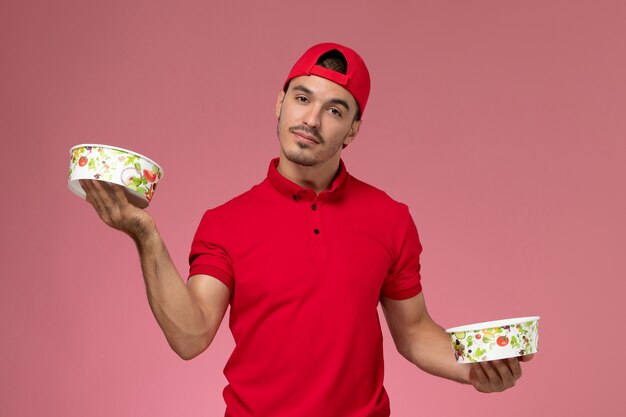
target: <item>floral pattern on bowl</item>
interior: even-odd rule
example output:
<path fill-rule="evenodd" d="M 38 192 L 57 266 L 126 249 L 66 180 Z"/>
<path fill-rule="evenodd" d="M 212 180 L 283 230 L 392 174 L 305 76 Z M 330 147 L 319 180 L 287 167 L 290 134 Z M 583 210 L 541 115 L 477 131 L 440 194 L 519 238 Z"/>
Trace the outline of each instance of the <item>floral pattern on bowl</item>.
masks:
<path fill-rule="evenodd" d="M 527 317 L 523 318 L 511 319 L 476 324 L 447 329 L 457 362 L 462 363 L 470 363 L 509 358 L 525 355 L 537 352 L 538 346 L 538 323 L 539 317 Z"/>
<path fill-rule="evenodd" d="M 159 165 L 147 158 L 137 153 L 120 148 L 104 145 L 78 145 L 70 149 L 71 160 L 68 176 L 68 187 L 75 193 L 84 198 L 85 194 L 77 181 L 81 179 L 93 179 L 122 185 L 132 192 L 132 203 L 141 207 L 146 207 L 152 199 L 158 182 L 163 177 L 163 170 Z"/>

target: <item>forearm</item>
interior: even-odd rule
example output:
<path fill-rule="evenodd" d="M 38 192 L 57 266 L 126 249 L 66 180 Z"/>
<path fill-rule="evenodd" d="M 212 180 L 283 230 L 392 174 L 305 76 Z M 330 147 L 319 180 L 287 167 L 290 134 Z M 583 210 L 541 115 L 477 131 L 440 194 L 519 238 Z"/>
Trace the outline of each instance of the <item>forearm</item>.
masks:
<path fill-rule="evenodd" d="M 414 332 L 401 349 L 401 354 L 407 359 L 426 372 L 441 377 L 463 383 L 470 383 L 469 373 L 470 369 L 469 366 L 457 363 L 448 336 L 443 329 L 433 321 L 430 317 L 427 316 L 422 319 Z"/>
<path fill-rule="evenodd" d="M 203 312 L 179 274 L 158 231 L 154 229 L 141 238 L 135 240 L 139 252 L 149 305 L 170 346 L 184 359 L 189 359 L 204 351 L 215 334 L 211 331 Z"/>
<path fill-rule="evenodd" d="M 448 336 L 444 330 L 432 320 L 427 311 L 423 294 L 421 293 L 413 297 L 405 300 L 381 299 L 383 310 L 398 351 L 408 360 L 423 370 L 434 375 L 463 383 L 472 384 L 479 392 L 495 392 L 510 388 L 521 375 L 521 368 L 518 360 L 513 359 L 467 364 L 457 364 Z M 522 360 L 523 361 L 531 360 L 531 356 Z"/>
<path fill-rule="evenodd" d="M 183 281 L 177 271 L 157 230 L 154 220 L 147 212 L 129 203 L 123 187 L 105 182 L 81 179 L 80 183 L 86 194 L 86 199 L 95 209 L 101 219 L 109 226 L 127 234 L 135 241 L 139 252 L 149 303 L 153 313 L 172 348 L 183 358 L 191 358 L 204 350 L 210 343 L 221 318 L 216 319 L 219 314 L 212 311 L 210 316 L 203 312 L 200 302 L 194 298 L 194 294 Z"/>

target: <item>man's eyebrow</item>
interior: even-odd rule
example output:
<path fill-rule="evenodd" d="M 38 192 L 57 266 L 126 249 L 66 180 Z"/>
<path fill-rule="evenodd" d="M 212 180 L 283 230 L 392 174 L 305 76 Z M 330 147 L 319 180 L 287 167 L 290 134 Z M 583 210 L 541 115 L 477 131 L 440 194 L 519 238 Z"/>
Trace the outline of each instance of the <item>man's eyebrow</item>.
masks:
<path fill-rule="evenodd" d="M 341 105 L 346 108 L 347 111 L 351 110 L 348 104 L 345 100 L 336 98 L 329 100 L 330 105 L 331 104 L 336 104 Z"/>
<path fill-rule="evenodd" d="M 297 85 L 293 87 L 293 90 L 297 90 L 303 92 L 307 94 L 313 94 L 313 91 L 312 91 L 306 87 L 301 85 Z"/>
<path fill-rule="evenodd" d="M 347 101 L 337 98 L 333 98 L 328 101 L 329 104 L 333 104 L 342 105 L 348 112 L 350 109 L 350 107 Z M 314 94 L 314 92 L 306 87 L 301 85 L 297 85 L 293 87 L 293 90 L 303 92 L 307 94 L 312 95 Z"/>

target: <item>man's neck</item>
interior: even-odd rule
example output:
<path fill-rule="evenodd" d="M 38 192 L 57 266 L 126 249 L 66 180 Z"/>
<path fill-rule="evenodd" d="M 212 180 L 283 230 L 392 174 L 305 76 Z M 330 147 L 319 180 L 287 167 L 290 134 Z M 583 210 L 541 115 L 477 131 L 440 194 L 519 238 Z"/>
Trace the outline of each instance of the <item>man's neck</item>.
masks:
<path fill-rule="evenodd" d="M 337 174 L 340 164 L 340 160 L 334 158 L 320 165 L 312 166 L 303 166 L 289 161 L 285 156 L 281 154 L 279 160 L 279 164 L 277 168 L 278 172 L 284 177 L 293 182 L 305 188 L 309 188 L 318 193 L 329 189 L 333 180 Z"/>

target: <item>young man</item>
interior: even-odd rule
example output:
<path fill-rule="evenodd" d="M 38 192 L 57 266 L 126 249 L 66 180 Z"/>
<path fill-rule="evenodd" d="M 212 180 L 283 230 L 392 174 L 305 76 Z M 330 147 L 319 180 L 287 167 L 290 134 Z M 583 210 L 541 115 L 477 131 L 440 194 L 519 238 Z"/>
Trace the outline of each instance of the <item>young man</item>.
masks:
<path fill-rule="evenodd" d="M 369 95 L 370 77 L 364 62 L 354 51 L 339 44 L 324 43 L 310 48 L 293 67 L 276 102 L 280 156 L 270 162 L 267 178 L 242 195 L 204 214 L 192 244 L 189 279 L 185 285 L 175 268 L 151 216 L 128 203 L 121 187 L 95 181 L 82 181 L 88 200 L 107 224 L 130 235 L 138 246 L 150 306 L 171 347 L 185 360 L 197 356 L 209 346 L 230 304 L 230 329 L 237 344 L 224 370 L 229 383 L 224 392 L 228 416 L 370 416 L 390 416 L 390 404 L 383 385 L 382 335 L 376 309 L 380 301 L 398 351 L 413 364 L 434 375 L 469 384 L 484 392 L 500 391 L 513 386 L 522 373 L 518 358 L 463 366 L 456 363 L 446 333 L 429 317 L 421 290 L 419 258 L 421 248 L 417 231 L 406 205 L 394 201 L 383 192 L 349 175 L 341 159 L 341 151 L 357 137 Z"/>

